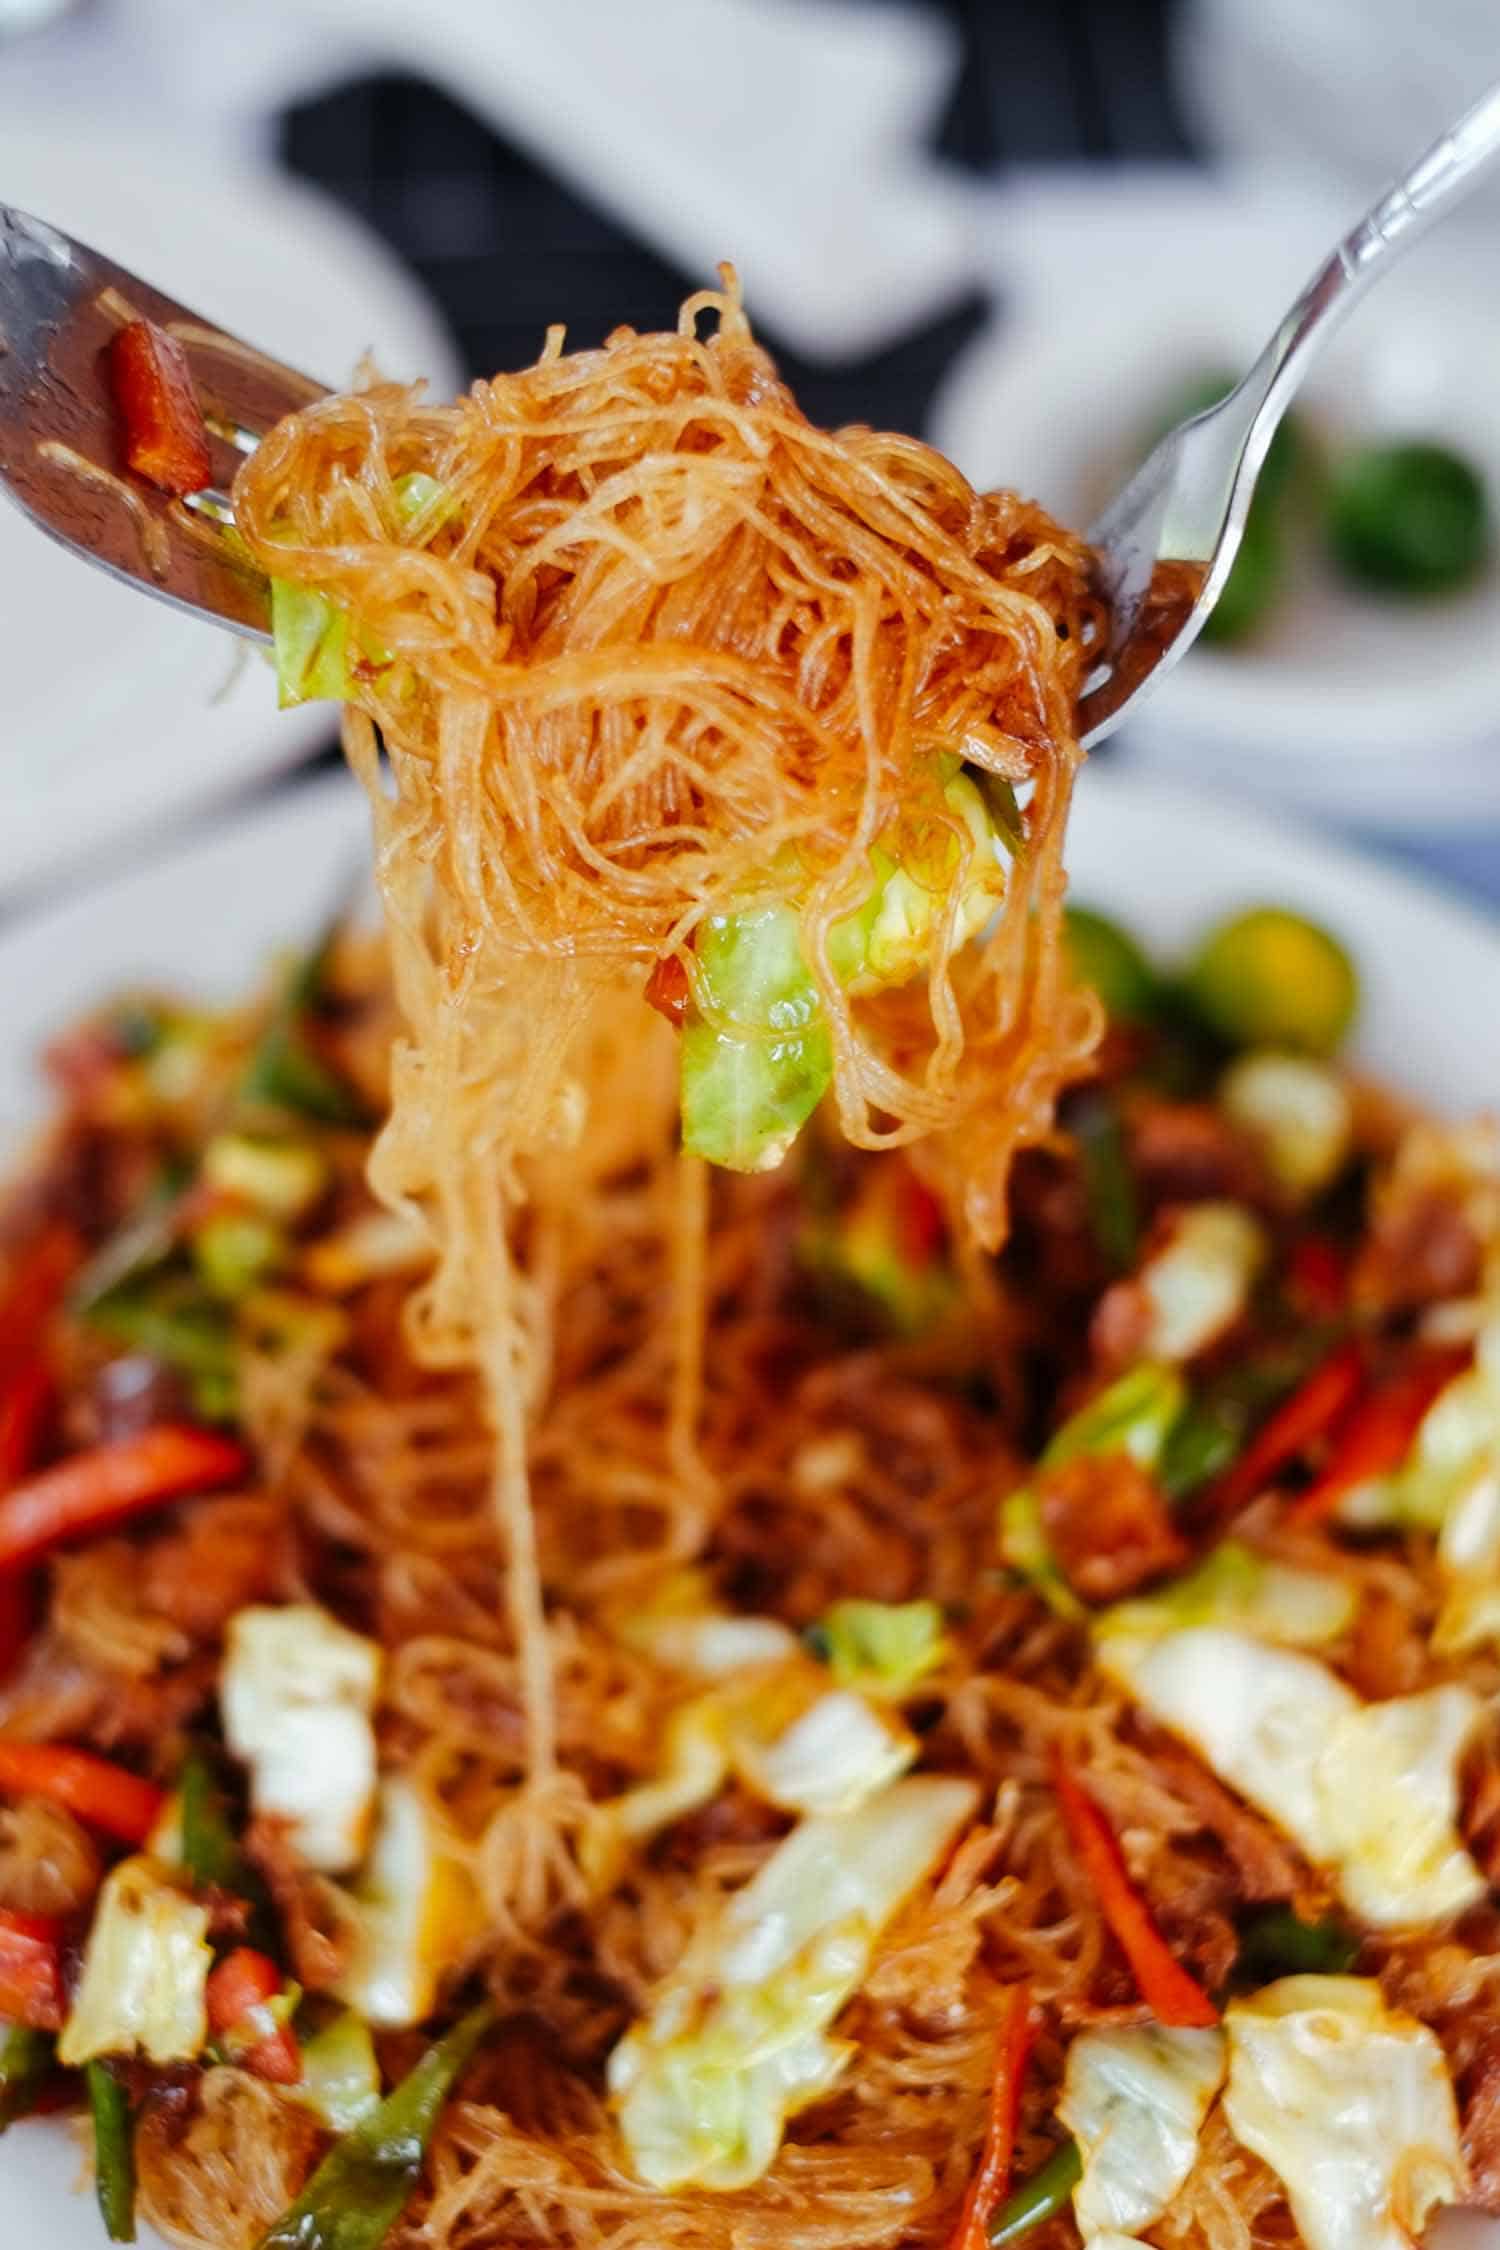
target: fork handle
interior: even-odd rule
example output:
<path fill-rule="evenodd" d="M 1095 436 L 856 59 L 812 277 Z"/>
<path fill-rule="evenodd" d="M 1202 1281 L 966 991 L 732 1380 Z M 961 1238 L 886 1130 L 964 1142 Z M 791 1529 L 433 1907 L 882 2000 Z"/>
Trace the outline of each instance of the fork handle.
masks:
<path fill-rule="evenodd" d="M 1436 222 L 1471 192 L 1500 158 L 1500 86 L 1497 82 L 1398 179 L 1343 238 L 1292 305 L 1246 382 L 1262 392 L 1256 420 L 1275 426 L 1314 353 L 1319 351 L 1372 284 Z"/>

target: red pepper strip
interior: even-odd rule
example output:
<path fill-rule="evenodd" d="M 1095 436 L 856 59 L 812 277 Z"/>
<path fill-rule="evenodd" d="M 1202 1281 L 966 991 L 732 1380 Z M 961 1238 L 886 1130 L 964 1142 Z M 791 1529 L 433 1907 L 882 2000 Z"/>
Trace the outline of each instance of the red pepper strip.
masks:
<path fill-rule="evenodd" d="M 0 1397 L 0 1494 L 10 1489 L 32 1465 L 53 1402 L 54 1390 L 50 1369 L 39 1355 L 26 1362 Z M 32 1589 L 28 1572 L 15 1569 L 0 1572 L 0 1680 L 10 1674 L 30 1633 L 33 1616 Z"/>
<path fill-rule="evenodd" d="M 1218 2010 L 1194 1977 L 1175 1959 L 1128 1872 L 1118 1843 L 1100 1810 L 1070 1770 L 1060 1749 L 1053 1759 L 1053 1784 L 1071 1843 L 1086 1872 L 1103 1917 L 1127 1957 L 1141 1995 L 1161 2025 L 1205 2027 L 1218 2022 Z"/>
<path fill-rule="evenodd" d="M 1357 1344 L 1350 1340 L 1339 1345 L 1269 1418 L 1220 1480 L 1206 1502 L 1208 1512 L 1219 1518 L 1234 1514 L 1270 1484 L 1276 1473 L 1298 1458 L 1317 1438 L 1329 1431 L 1352 1404 L 1364 1382 L 1363 1361 Z"/>
<path fill-rule="evenodd" d="M 1024 2075 L 1036 2031 L 1029 1984 L 1022 1983 L 1007 1987 L 1002 1999 L 1002 2013 L 997 2039 L 997 2055 L 985 2136 L 979 2162 L 972 2178 L 948 2250 L 987 2250 L 989 2221 L 1008 2195 Z"/>
<path fill-rule="evenodd" d="M 22 1741 L 0 1736 L 0 1790 L 10 1793 L 39 1796 L 61 1805 L 85 1822 L 128 1844 L 143 1845 L 162 1814 L 166 1793 L 156 1785 L 97 1755 L 70 1746 Z"/>
<path fill-rule="evenodd" d="M 18 1485 L 0 1500 L 0 1571 L 34 1559 L 69 1538 L 111 1527 L 134 1515 L 180 1497 L 235 1480 L 248 1465 L 246 1450 L 231 1438 L 188 1424 L 162 1423 L 137 1434 L 75 1454 Z"/>
<path fill-rule="evenodd" d="M 1442 1389 L 1465 1364 L 1464 1354 L 1427 1354 L 1357 1400 L 1336 1429 L 1332 1454 L 1322 1471 L 1290 1508 L 1285 1520 L 1300 1527 L 1323 1520 L 1345 1495 L 1367 1482 L 1395 1471 L 1404 1461 L 1426 1412 Z"/>
<path fill-rule="evenodd" d="M 285 1980 L 275 1963 L 264 1953 L 242 1946 L 218 1962 L 208 1977 L 205 1994 L 209 2025 L 216 2037 L 239 2049 L 234 2057 L 242 2066 L 274 2084 L 296 2084 L 301 2076 L 300 2050 L 291 2026 L 278 2026 L 256 2038 L 256 2014 L 285 1989 Z"/>
<path fill-rule="evenodd" d="M 1343 1311 L 1347 1293 L 1347 1262 L 1338 1245 L 1327 1236 L 1314 1234 L 1302 1237 L 1294 1246 L 1288 1258 L 1286 1278 L 1289 1293 L 1310 1316 L 1330 1319 Z"/>
<path fill-rule="evenodd" d="M 129 469 L 171 494 L 182 495 L 202 489 L 212 482 L 212 459 L 207 429 L 196 398 L 189 362 L 181 344 L 157 324 L 137 319 L 119 331 L 109 349 L 110 376 L 115 402 L 123 424 L 125 458 Z"/>
<path fill-rule="evenodd" d="M 62 1922 L 51 1917 L 0 1909 L 0 2018 L 41 2031 L 60 2030 L 66 2012 L 61 1959 Z"/>
<path fill-rule="evenodd" d="M 83 1245 L 73 1228 L 60 1224 L 44 1227 L 20 1256 L 0 1297 L 0 1384 L 10 1380 L 37 1356 L 37 1340 L 83 1258 Z"/>

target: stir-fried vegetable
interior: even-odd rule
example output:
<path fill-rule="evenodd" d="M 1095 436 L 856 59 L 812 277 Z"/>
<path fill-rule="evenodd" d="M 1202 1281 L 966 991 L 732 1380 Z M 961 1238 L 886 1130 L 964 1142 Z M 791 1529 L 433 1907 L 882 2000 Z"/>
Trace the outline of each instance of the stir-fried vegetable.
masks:
<path fill-rule="evenodd" d="M 1226 1072 L 1218 1092 L 1223 1112 L 1258 1139 L 1274 1176 L 1288 1197 L 1300 1203 L 1318 1195 L 1336 1179 L 1349 1153 L 1353 1127 L 1353 1103 L 1341 1078 L 1325 1063 L 1304 1055 L 1257 1049 L 1240 1056 Z"/>
<path fill-rule="evenodd" d="M 1348 2250 L 1353 2243 L 1396 2247 L 1417 2242 L 1434 2208 L 1465 2199 L 1466 2178 L 1454 2096 L 1439 2043 L 1427 2027 L 1387 2006 L 1377 1982 L 1351 1977 L 1294 1976 L 1229 2006 L 1224 2023 L 1231 2053 L 1224 2111 L 1236 2137 L 1278 2174 L 1307 2250 Z"/>
<path fill-rule="evenodd" d="M 187 495 L 212 483 L 212 460 L 207 429 L 196 396 L 190 364 L 182 343 L 158 324 L 139 317 L 128 322 L 112 339 L 108 352 L 110 383 L 123 430 L 126 465 L 135 473 L 172 495 Z"/>
<path fill-rule="evenodd" d="M 106 2062 L 91 2059 L 84 2072 L 93 2129 L 96 2197 L 108 2237 L 113 2241 L 134 2242 L 135 2175 L 132 2110 L 126 2086 Z"/>
<path fill-rule="evenodd" d="M 64 1927 L 58 1918 L 0 1908 L 0 2019 L 12 2026 L 39 2032 L 56 2032 L 62 2025 L 64 2009 L 62 1950 Z"/>
<path fill-rule="evenodd" d="M 1128 1270 L 1137 1255 L 1140 1228 L 1138 1201 L 1117 1103 L 1103 1089 L 1089 1088 L 1071 1097 L 1063 1106 L 1062 1119 L 1077 1151 L 1092 1234 L 1107 1263 L 1116 1271 Z"/>
<path fill-rule="evenodd" d="M 1216 2025 L 1219 2013 L 1198 1981 L 1177 1960 L 1130 1875 L 1118 1843 L 1102 1813 L 1059 1751 L 1053 1763 L 1053 1785 L 1071 1844 L 1085 1872 L 1101 1914 L 1127 1958 L 1142 1996 L 1161 2025 L 1179 2027 Z"/>
<path fill-rule="evenodd" d="M 1225 2039 L 1217 2026 L 1175 2029 L 1154 2025 L 1085 2030 L 1068 2048 L 1058 2119 L 1071 2132 L 1083 2166 L 1073 2197 L 1074 2218 L 1086 2243 L 1098 2237 L 1136 2234 L 1166 2214 L 1197 2160 L 1200 2131 L 1226 2072 Z"/>
<path fill-rule="evenodd" d="M 1177 1214 L 1164 1245 L 1145 1261 L 1136 1278 L 1148 1315 L 1143 1345 L 1148 1358 L 1175 1363 L 1188 1361 L 1215 1344 L 1246 1313 L 1253 1288 L 1269 1252 L 1265 1232 L 1253 1215 L 1234 1202 L 1215 1200 L 1191 1205 Z"/>
<path fill-rule="evenodd" d="M 279 2085 L 295 2085 L 301 2076 L 301 2055 L 290 2021 L 298 1997 L 273 1960 L 256 1949 L 236 1947 L 214 1966 L 204 1989 L 208 2025 L 221 2053 L 257 2076 Z"/>
<path fill-rule="evenodd" d="M 1455 1372 L 1457 1362 L 1450 1354 L 1421 1355 L 1361 1398 L 1338 1427 L 1330 1457 L 1290 1511 L 1293 1520 L 1304 1524 L 1322 1520 L 1344 1501 L 1402 1466 L 1428 1411 Z"/>
<path fill-rule="evenodd" d="M 1350 1028 L 1359 1001 L 1356 974 L 1347 952 L 1332 934 L 1291 910 L 1266 906 L 1247 910 L 1218 925 L 1200 944 L 1189 963 L 1184 984 L 1190 999 L 1212 1029 L 1233 1047 L 1278 1048 L 1318 1055 L 1334 1053 Z"/>
<path fill-rule="evenodd" d="M 1309 1922 L 1300 1918 L 1289 1906 L 1269 1906 L 1249 1917 L 1242 1927 L 1235 1971 L 1238 1981 L 1253 1988 L 1286 1976 L 1306 1974 L 1341 1974 L 1352 1966 L 1361 1947 L 1358 1937 L 1344 1922 L 1332 1916 Z"/>
<path fill-rule="evenodd" d="M 1319 1647 L 1337 1639 L 1352 1623 L 1359 1601 L 1353 1586 L 1330 1572 L 1291 1565 L 1263 1555 L 1235 1540 L 1223 1540 L 1194 1567 L 1152 1592 L 1114 1605 L 1095 1615 L 1094 1629 L 1105 1666 L 1113 1662 L 1113 1642 L 1144 1643 L 1187 1628 L 1207 1625 L 1231 1627 L 1272 1643 L 1297 1648 Z"/>
<path fill-rule="evenodd" d="M 383 1658 L 378 1643 L 348 1629 L 314 1603 L 252 1607 L 237 1612 L 229 1624 L 219 1690 L 226 1741 L 249 1768 L 254 1809 L 285 1822 L 298 1850 L 309 1865 L 334 1874 L 354 1868 L 363 1856 L 375 1800 L 376 1750 L 372 1718 Z"/>
<path fill-rule="evenodd" d="M 54 2040 L 46 2033 L 13 2021 L 0 2030 L 0 2134 L 13 2123 L 32 2113 L 53 2071 L 55 2059 Z"/>
<path fill-rule="evenodd" d="M 422 2021 L 434 2008 L 440 1984 L 483 1928 L 483 1919 L 474 1885 L 453 1844 L 415 1787 L 400 1775 L 388 1775 L 381 1783 L 374 1833 L 352 1897 L 350 1956 L 337 1982 L 337 1994 L 372 2025 L 403 2026 Z"/>
<path fill-rule="evenodd" d="M 382 2102 L 338 2141 L 313 2174 L 303 2192 L 263 2238 L 258 2250 L 378 2250 L 410 2197 L 454 2085 L 495 2021 L 495 2008 L 487 2001 L 470 2010 L 431 2048 Z"/>
<path fill-rule="evenodd" d="M 162 2065 L 195 2060 L 203 2050 L 208 2030 L 205 1988 L 214 1957 L 207 1941 L 208 1913 L 160 1864 L 139 1855 L 120 1862 L 106 1879 L 97 1900 L 77 1990 L 58 2044 L 58 2059 L 70 2068 L 99 2057 L 143 2055 Z"/>
<path fill-rule="evenodd" d="M 1001 2019 L 997 2033 L 995 2065 L 983 2147 L 947 2250 L 984 2250 L 997 2209 L 1004 2204 L 1009 2188 L 1025 2070 L 1036 2030 L 1029 1985 L 1008 1986 L 1001 2003 Z"/>
<path fill-rule="evenodd" d="M 190 1425 L 159 1423 L 136 1436 L 123 1438 L 74 1455 L 17 1486 L 0 1500 L 0 1569 L 9 1569 L 43 1555 L 68 1539 L 106 1529 L 188 1494 L 231 1482 L 242 1474 L 249 1459 L 242 1445 L 226 1436 Z"/>
<path fill-rule="evenodd" d="M 335 917 L 319 939 L 291 969 L 249 1061 L 240 1088 L 240 1106 L 253 1110 L 270 1107 L 325 1126 L 358 1126 L 370 1122 L 352 1087 L 315 1051 L 309 1033 L 327 981 L 329 965 L 342 925 L 342 916 Z"/>
<path fill-rule="evenodd" d="M 786 904 L 774 902 L 738 913 L 712 916 L 700 927 L 695 956 L 696 1017 L 683 1030 L 681 1042 L 681 1091 L 684 1149 L 730 1169 L 753 1171 L 777 1166 L 832 1080 L 832 1048 L 818 995 L 803 960 L 796 916 Z"/>
<path fill-rule="evenodd" d="M 145 1843 L 160 1818 L 165 1801 L 164 1792 L 154 1784 L 93 1753 L 54 1743 L 38 1743 L 0 1736 L 0 1791 L 44 1797 L 65 1807 L 78 1818 L 121 1841 L 138 1846 Z"/>
<path fill-rule="evenodd" d="M 295 2097 L 314 2112 L 330 2130 L 342 2135 L 371 2117 L 381 2104 L 380 2073 L 370 2027 L 352 2010 L 343 2010 L 301 2042 L 301 2074 Z"/>
<path fill-rule="evenodd" d="M 902 1698 L 942 1662 L 946 1652 L 945 1621 L 940 1605 L 931 1601 L 892 1603 L 847 1598 L 832 1605 L 813 1630 L 815 1648 L 840 1682 L 878 1696 Z"/>
<path fill-rule="evenodd" d="M 1357 1345 L 1347 1341 L 1336 1348 L 1258 1430 L 1216 1488 L 1211 1503 L 1214 1513 L 1223 1518 L 1234 1514 L 1269 1485 L 1279 1472 L 1293 1463 L 1337 1425 L 1364 1385 L 1363 1357 Z"/>
<path fill-rule="evenodd" d="M 1082 2173 L 1082 2155 L 1075 2141 L 1068 2139 L 1012 2193 L 992 2218 L 986 2235 L 991 2250 L 1005 2250 L 1066 2209 Z"/>
<path fill-rule="evenodd" d="M 975 1806 L 970 1782 L 926 1775 L 898 1781 L 851 1812 L 802 1820 L 697 1938 L 656 1996 L 649 2017 L 629 2031 L 610 2057 L 608 2077 L 632 2169 L 653 2188 L 736 2187 L 758 2178 L 775 2157 L 786 2119 L 833 2086 L 849 2054 L 828 2028 L 866 1972 L 875 1938 L 907 1896 L 925 1880 Z"/>
<path fill-rule="evenodd" d="M 1106 1387 L 1055 1431 L 1040 1459 L 1041 1472 L 1056 1469 L 1085 1456 L 1101 1458 L 1122 1453 L 1141 1470 L 1154 1471 L 1184 1404 L 1187 1393 L 1181 1376 L 1172 1368 L 1145 1362 Z M 1008 1495 L 999 1511 L 999 1545 L 1004 1562 L 1027 1579 L 1060 1614 L 1077 1617 L 1084 1612 L 1064 1577 L 1045 1533 L 1041 1496 L 1034 1485 Z"/>
<path fill-rule="evenodd" d="M 1492 541 L 1488 502 L 1482 477 L 1470 463 L 1446 447 L 1428 441 L 1376 444 L 1353 452 L 1336 465 L 1328 502 L 1328 537 L 1336 561 L 1353 581 L 1383 592 L 1420 596 L 1448 593 L 1470 581 L 1482 566 Z"/>

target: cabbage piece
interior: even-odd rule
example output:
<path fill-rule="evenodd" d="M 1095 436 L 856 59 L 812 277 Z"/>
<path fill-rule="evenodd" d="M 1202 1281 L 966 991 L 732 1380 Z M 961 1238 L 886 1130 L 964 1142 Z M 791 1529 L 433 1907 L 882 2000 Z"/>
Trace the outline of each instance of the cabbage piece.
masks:
<path fill-rule="evenodd" d="M 1225 1113 L 1259 1141 L 1275 1178 L 1291 1197 L 1302 1202 L 1331 1185 L 1346 1161 L 1352 1141 L 1353 1113 L 1349 1090 L 1338 1073 L 1327 1064 L 1305 1056 L 1269 1049 L 1256 1049 L 1235 1061 L 1219 1083 L 1218 1100 Z"/>
<path fill-rule="evenodd" d="M 1238 1541 L 1225 1540 L 1195 1567 L 1147 1596 L 1125 1600 L 1099 1613 L 1093 1622 L 1096 1635 L 1150 1639 L 1194 1625 L 1229 1625 L 1268 1641 L 1291 1647 L 1315 1647 L 1337 1639 L 1350 1626 L 1358 1605 L 1358 1593 L 1350 1583 L 1331 1574 L 1290 1565 L 1259 1554 Z"/>
<path fill-rule="evenodd" d="M 1300 2235 L 1310 2250 L 1410 2250 L 1436 2207 L 1464 2200 L 1467 2183 L 1454 2096 L 1439 2043 L 1425 2024 L 1388 2008 L 1374 1979 L 1296 1975 L 1230 2005 L 1223 2020 L 1230 2054 L 1225 2114 L 1236 2137 L 1281 2179 Z"/>
<path fill-rule="evenodd" d="M 325 594 L 271 577 L 271 620 L 279 706 L 286 709 L 314 699 L 344 700 L 348 692 L 348 652 L 350 621 L 347 613 L 336 608 Z"/>
<path fill-rule="evenodd" d="M 801 1652 L 798 1636 L 783 1622 L 770 1616 L 729 1612 L 716 1605 L 706 1576 L 699 1570 L 686 1568 L 669 1574 L 653 1592 L 650 1602 L 617 1619 L 614 1629 L 622 1641 L 660 1664 L 713 1677 L 791 1660 Z"/>
<path fill-rule="evenodd" d="M 698 1014 L 680 1034 L 682 1143 L 688 1152 L 730 1169 L 755 1172 L 777 1166 L 832 1080 L 832 1047 L 818 994 L 802 957 L 797 919 L 789 905 L 773 903 L 735 913 L 710 916 L 699 928 L 694 961 L 694 996 Z"/>
<path fill-rule="evenodd" d="M 1214 1342 L 1245 1313 L 1255 1281 L 1268 1257 L 1267 1237 L 1258 1220 L 1240 1206 L 1226 1201 L 1210 1201 L 1188 1207 L 1177 1216 L 1168 1243 L 1142 1266 L 1137 1278 L 1151 1311 L 1144 1346 L 1149 1357 L 1170 1362 L 1189 1360 Z"/>
<path fill-rule="evenodd" d="M 1195 1747 L 1217 1774 L 1283 1829 L 1313 1863 L 1328 1870 L 1350 1908 L 1372 1927 L 1418 1927 L 1448 1919 L 1484 1895 L 1485 1884 L 1457 1831 L 1458 1761 L 1482 1710 L 1471 1691 L 1453 1685 L 1367 1707 L 1325 1664 L 1219 1626 L 1195 1626 L 1150 1640 L 1116 1633 L 1098 1640 L 1098 1661 L 1152 1717 Z"/>
<path fill-rule="evenodd" d="M 835 924 L 829 936 L 830 958 L 841 982 L 855 995 L 908 981 L 925 969 L 932 954 L 936 913 L 945 899 L 953 865 L 953 852 L 945 852 L 938 888 L 929 888 L 878 843 L 869 855 L 876 882 L 864 906 Z M 953 937 L 955 950 L 977 935 L 1003 900 L 1007 880 L 995 826 L 981 790 L 951 759 L 938 761 L 946 774 L 941 793 L 943 809 L 963 834 L 966 860 Z"/>
<path fill-rule="evenodd" d="M 95 1906 L 78 1987 L 58 2044 L 58 2061 L 71 2069 L 97 2057 L 141 2054 L 157 2065 L 194 2060 L 207 2041 L 206 1980 L 214 1958 L 207 1939 L 208 1913 L 155 1862 L 139 1854 L 120 1862 L 105 1879 Z"/>
<path fill-rule="evenodd" d="M 756 1793 L 786 1810 L 815 1814 L 847 1813 L 895 1780 L 915 1760 L 917 1741 L 894 1713 L 845 1688 L 823 1693 L 787 1725 L 764 1737 L 753 1702 L 747 1700 L 729 1722 L 730 1755 L 737 1772 Z"/>
<path fill-rule="evenodd" d="M 435 1815 L 411 1783 L 392 1774 L 381 1782 L 375 1832 L 352 1896 L 352 1942 L 348 1960 L 334 1987 L 337 1996 L 370 2023 L 399 2028 L 421 2022 L 434 2009 L 441 1980 L 456 1964 L 482 1924 L 479 1901 L 469 1875 L 446 1840 Z"/>
<path fill-rule="evenodd" d="M 917 1600 L 900 1604 L 850 1598 L 834 1603 L 813 1630 L 820 1650 L 837 1680 L 873 1695 L 900 1700 L 942 1663 L 947 1652 L 942 1606 L 932 1600 Z"/>
<path fill-rule="evenodd" d="M 220 1699 L 226 1742 L 250 1770 L 254 1810 L 287 1821 L 294 1845 L 309 1865 L 329 1873 L 352 1869 L 363 1855 L 375 1795 L 376 1757 L 373 1714 L 383 1660 L 377 1643 L 348 1629 L 315 1604 L 243 1608 L 230 1621 L 220 1679 Z"/>
<path fill-rule="evenodd" d="M 1084 2168 L 1073 2197 L 1074 2216 L 1085 2241 L 1111 2230 L 1133 2233 L 1163 2216 L 1196 2162 L 1200 2130 L 1226 2073 L 1225 2041 L 1219 2028 L 1190 2029 L 1150 2026 L 1084 2031 L 1069 2046 L 1058 2116 L 1077 2142 Z"/>
<path fill-rule="evenodd" d="M 380 2107 L 382 2095 L 380 2070 L 369 2025 L 352 2010 L 344 2010 L 316 2032 L 300 2039 L 301 2077 L 288 2095 L 313 2111 L 329 2130 L 339 2135 L 351 2130 Z"/>
<path fill-rule="evenodd" d="M 850 2052 L 828 2029 L 865 1975 L 878 1933 L 939 1862 L 977 1804 L 977 1790 L 967 1781 L 925 1776 L 900 1780 L 853 1812 L 803 1820 L 690 1944 L 680 1964 L 656 1994 L 650 2016 L 627 2032 L 610 2057 L 607 2076 L 630 2163 L 638 2177 L 656 2189 L 744 2187 L 773 2162 L 787 2119 L 834 2085 Z"/>

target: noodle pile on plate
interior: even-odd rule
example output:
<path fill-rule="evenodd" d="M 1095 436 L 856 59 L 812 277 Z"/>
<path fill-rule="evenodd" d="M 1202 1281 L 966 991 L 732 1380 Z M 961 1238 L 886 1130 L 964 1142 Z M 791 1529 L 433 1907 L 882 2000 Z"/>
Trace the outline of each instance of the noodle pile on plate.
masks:
<path fill-rule="evenodd" d="M 1094 617 L 1082 545 L 1014 495 L 977 495 L 942 457 L 913 441 L 856 429 L 830 435 L 808 424 L 757 346 L 732 288 L 688 301 L 675 334 L 616 333 L 602 350 L 565 354 L 559 329 L 535 367 L 482 384 L 452 408 L 387 388 L 322 402 L 274 431 L 240 475 L 237 524 L 279 581 L 330 603 L 348 653 L 348 754 L 374 805 L 379 877 L 405 1026 L 373 1179 L 392 1207 L 423 1212 L 439 1259 L 411 1314 L 424 1358 L 483 1365 L 499 1444 L 497 1495 L 512 1557 L 512 1610 L 527 1658 L 536 1770 L 551 1766 L 555 1737 L 526 1487 L 524 1415 L 544 1384 L 551 1345 L 547 1272 L 517 1248 L 515 1215 L 528 1198 L 547 1233 L 545 1168 L 565 1212 L 586 1200 L 590 1174 L 635 1152 L 653 1162 L 674 1142 L 677 1110 L 642 993 L 655 964 L 679 970 L 683 996 L 693 991 L 695 940 L 709 921 L 790 897 L 844 1136 L 858 1148 L 911 1144 L 976 1242 L 999 1242 L 1010 1153 L 1048 1131 L 1058 1088 L 1078 1070 L 1097 1032 L 1091 1000 L 1067 986 L 1058 955 L 1064 825 L 1077 754 L 1070 720 Z M 836 934 L 872 902 L 874 852 L 917 885 L 932 928 L 921 975 L 865 993 L 835 967 Z M 979 848 L 945 793 L 957 763 L 1025 801 L 994 928 L 972 945 L 962 920 Z M 688 1463 L 696 1417 L 702 1185 L 683 1181 L 679 1233 L 677 1456 Z M 602 1042 L 617 1053 L 622 1100 L 599 1099 L 588 1051 Z M 376 727 L 391 759 L 389 799 L 376 766 Z"/>

